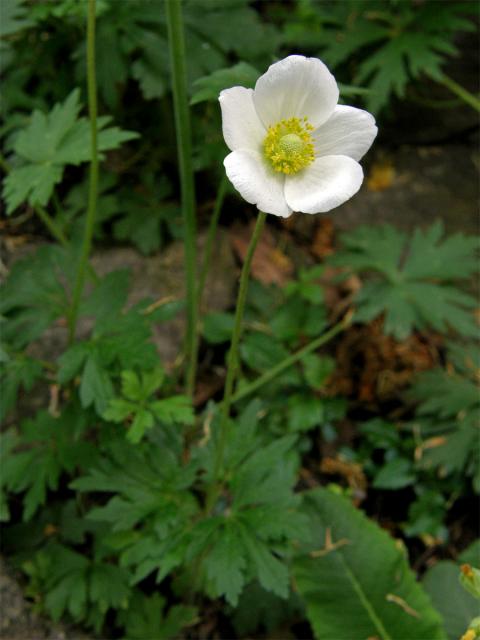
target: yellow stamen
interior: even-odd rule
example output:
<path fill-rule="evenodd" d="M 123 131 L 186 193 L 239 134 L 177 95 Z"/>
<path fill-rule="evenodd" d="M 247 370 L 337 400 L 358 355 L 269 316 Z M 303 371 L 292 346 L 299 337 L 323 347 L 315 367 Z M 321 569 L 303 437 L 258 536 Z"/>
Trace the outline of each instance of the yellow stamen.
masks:
<path fill-rule="evenodd" d="M 269 127 L 264 142 L 264 150 L 265 156 L 275 171 L 284 173 L 288 175 L 296 173 L 312 163 L 315 158 L 314 146 L 312 140 L 311 133 L 314 129 L 306 118 L 301 119 L 294 117 L 286 120 L 282 120 L 276 124 Z"/>

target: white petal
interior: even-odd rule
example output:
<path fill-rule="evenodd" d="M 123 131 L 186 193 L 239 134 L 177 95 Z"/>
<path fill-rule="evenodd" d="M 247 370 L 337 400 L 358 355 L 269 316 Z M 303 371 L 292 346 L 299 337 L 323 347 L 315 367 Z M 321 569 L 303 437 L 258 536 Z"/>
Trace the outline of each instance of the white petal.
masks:
<path fill-rule="evenodd" d="M 285 195 L 287 203 L 293 210 L 308 213 L 320 213 L 327 212 L 348 200 L 359 190 L 363 180 L 363 172 L 361 166 L 352 158 L 345 156 L 326 156 L 317 159 L 307 168 L 295 175 L 287 177 L 285 185 Z"/>
<path fill-rule="evenodd" d="M 260 154 L 250 150 L 244 149 L 234 151 L 225 158 L 224 164 L 228 178 L 246 201 L 257 206 L 261 211 L 283 217 L 288 217 L 292 212 L 285 201 L 284 190 L 285 178 L 283 174 L 275 173 L 266 163 Z"/>
<path fill-rule="evenodd" d="M 378 132 L 374 117 L 366 111 L 348 106 L 338 105 L 329 119 L 313 133 L 315 148 L 317 156 L 338 155 L 348 156 L 356 160 L 360 160 L 370 147 Z"/>
<path fill-rule="evenodd" d="M 234 87 L 222 91 L 219 98 L 222 114 L 223 135 L 227 145 L 232 151 L 241 148 L 248 148 L 256 150 L 260 150 L 266 135 L 266 130 L 259 118 L 256 112 L 253 102 L 253 90 L 242 87 Z"/>
<path fill-rule="evenodd" d="M 259 78 L 256 84 L 253 98 L 256 110 L 265 126 L 273 125 L 282 119 L 307 117 L 310 123 L 316 128 L 325 122 L 333 112 L 338 100 L 339 92 L 335 79 L 324 64 L 316 58 L 305 58 L 304 56 L 292 55 L 270 66 L 266 73 Z"/>

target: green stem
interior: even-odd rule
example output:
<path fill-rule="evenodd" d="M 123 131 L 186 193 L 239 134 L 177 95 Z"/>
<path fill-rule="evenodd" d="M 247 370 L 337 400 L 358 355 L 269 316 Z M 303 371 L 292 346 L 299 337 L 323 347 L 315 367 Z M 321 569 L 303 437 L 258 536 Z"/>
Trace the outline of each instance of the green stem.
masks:
<path fill-rule="evenodd" d="M 207 276 L 209 271 L 213 249 L 213 246 L 217 230 L 219 217 L 222 209 L 227 189 L 227 181 L 226 174 L 224 174 L 218 190 L 217 195 L 209 226 L 205 247 L 203 263 L 199 279 L 197 294 L 199 313 L 200 315 L 202 301 L 202 297 Z"/>
<path fill-rule="evenodd" d="M 97 137 L 97 100 L 95 58 L 95 34 L 96 0 L 89 0 L 87 23 L 87 77 L 88 103 L 90 126 L 91 151 L 89 183 L 88 205 L 84 233 L 74 287 L 71 310 L 69 320 L 69 339 L 71 343 L 75 336 L 76 327 L 80 302 L 83 291 L 89 255 L 91 248 L 96 212 L 98 185 L 98 160 Z"/>
<path fill-rule="evenodd" d="M 242 324 L 248 287 L 249 276 L 253 257 L 266 219 L 266 213 L 260 212 L 247 250 L 241 273 L 235 316 L 230 348 L 227 358 L 227 372 L 220 418 L 218 440 L 213 478 L 213 482 L 207 494 L 206 509 L 210 510 L 219 490 L 219 477 L 222 471 L 228 429 L 228 425 L 232 400 L 233 388 L 238 367 L 238 351 L 242 330 Z"/>
<path fill-rule="evenodd" d="M 37 204 L 34 208 L 35 212 L 40 219 L 45 225 L 48 229 L 54 238 L 64 247 L 68 246 L 68 241 L 61 227 L 57 226 L 55 221 L 48 213 L 44 208 Z"/>
<path fill-rule="evenodd" d="M 442 73 L 441 78 L 434 78 L 439 82 L 456 95 L 467 104 L 471 107 L 478 112 L 480 112 L 480 100 L 474 95 L 446 75 Z"/>
<path fill-rule="evenodd" d="M 343 319 L 329 330 L 303 347 L 293 354 L 289 356 L 273 367 L 264 374 L 249 384 L 246 385 L 233 395 L 231 402 L 234 403 L 256 391 L 263 386 L 275 378 L 300 360 L 306 355 L 316 350 L 321 346 L 328 342 L 336 335 L 346 328 L 351 323 L 352 314 L 347 314 Z"/>
<path fill-rule="evenodd" d="M 195 276 L 196 268 L 196 252 L 195 239 L 196 229 L 194 179 L 192 161 L 191 135 L 190 120 L 187 92 L 187 77 L 183 22 L 181 0 L 167 0 L 165 4 L 168 30 L 174 104 L 175 121 L 184 223 L 184 235 L 187 307 L 187 323 L 185 345 L 185 356 L 187 360 L 186 385 L 187 394 L 192 396 L 194 391 L 197 360 L 197 352 L 198 342 L 196 336 L 197 313 Z"/>

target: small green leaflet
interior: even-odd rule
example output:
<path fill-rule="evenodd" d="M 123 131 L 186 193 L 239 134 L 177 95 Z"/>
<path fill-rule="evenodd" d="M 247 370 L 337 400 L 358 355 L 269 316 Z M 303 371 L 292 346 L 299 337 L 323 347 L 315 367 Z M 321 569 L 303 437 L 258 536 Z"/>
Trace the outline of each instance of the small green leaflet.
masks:
<path fill-rule="evenodd" d="M 437 468 L 444 474 L 456 473 L 473 477 L 473 482 L 476 493 L 480 492 L 480 458 L 478 448 L 478 426 L 480 418 L 480 399 L 475 368 L 478 364 L 478 347 L 475 343 L 453 344 L 448 345 L 449 369 L 438 368 L 423 372 L 417 376 L 410 392 L 410 397 L 419 403 L 416 414 L 416 423 L 425 431 L 432 427 L 444 438 L 443 443 L 432 448 L 426 447 L 422 457 L 421 463 L 424 468 Z"/>
<path fill-rule="evenodd" d="M 81 435 L 87 421 L 87 415 L 78 412 L 78 407 L 70 405 L 58 419 L 43 411 L 39 412 L 34 419 L 22 421 L 20 430 L 24 449 L 15 450 L 7 446 L 5 456 L 2 462 L 2 481 L 6 489 L 13 493 L 23 493 L 23 521 L 29 521 L 40 506 L 46 503 L 47 490 L 57 490 L 60 477 L 63 472 L 72 473 L 74 469 L 90 462 L 93 458 L 95 450 L 90 443 L 82 440 Z M 6 439 L 6 446 L 15 436 L 11 431 L 1 437 Z M 55 448 L 51 445 L 55 441 Z"/>
<path fill-rule="evenodd" d="M 220 92 L 225 89 L 237 86 L 249 88 L 253 87 L 260 74 L 253 66 L 244 62 L 240 62 L 232 67 L 218 70 L 207 76 L 197 79 L 193 84 L 194 92 L 189 104 L 193 105 L 205 101 L 214 100 L 218 100 Z"/>
<path fill-rule="evenodd" d="M 166 600 L 158 593 L 154 593 L 150 596 L 146 596 L 138 589 L 133 595 L 128 609 L 119 613 L 119 621 L 125 626 L 126 636 L 131 640 L 167 640 L 182 637 L 181 630 L 185 627 L 193 624 L 197 617 L 197 611 L 195 607 L 182 605 L 173 605 L 166 613 Z"/>
<path fill-rule="evenodd" d="M 28 10 L 24 0 L 2 0 L 1 7 L 0 37 L 4 37 L 15 33 L 25 28 L 32 26 L 32 22 L 28 17 Z"/>
<path fill-rule="evenodd" d="M 33 588 L 39 584 L 43 585 L 42 599 L 44 608 L 53 619 L 57 622 L 67 611 L 75 621 L 84 620 L 88 611 L 87 623 L 99 633 L 108 609 L 127 609 L 132 588 L 128 585 L 128 574 L 125 569 L 106 562 L 92 561 L 85 556 L 59 543 L 51 542 L 37 552 L 32 561 L 26 566 Z"/>
<path fill-rule="evenodd" d="M 190 400 L 186 396 L 178 395 L 158 400 L 150 397 L 161 387 L 164 377 L 164 372 L 160 367 L 152 371 L 142 372 L 141 378 L 133 371 L 122 371 L 122 393 L 124 397 L 111 399 L 108 407 L 104 413 L 104 419 L 120 423 L 131 417 L 131 423 L 128 429 L 126 437 L 131 443 L 139 443 L 146 431 L 152 428 L 157 421 L 166 425 L 181 424 L 193 424 L 194 416 Z"/>
<path fill-rule="evenodd" d="M 21 349 L 41 336 L 54 320 L 68 314 L 69 302 L 66 289 L 70 282 L 72 257 L 64 248 L 53 245 L 41 246 L 35 253 L 16 262 L 11 269 L 7 280 L 3 287 L 0 302 L 0 313 L 7 317 L 2 329 L 2 337 L 14 350 Z M 36 278 L 31 278 L 33 272 Z"/>
<path fill-rule="evenodd" d="M 11 357 L 5 362 L 0 362 L 0 384 L 2 392 L 0 398 L 0 421 L 4 420 L 8 412 L 15 404 L 20 387 L 27 391 L 31 389 L 36 380 L 41 377 L 42 369 L 40 362 L 22 353 L 17 353 Z"/>
<path fill-rule="evenodd" d="M 46 205 L 53 191 L 54 186 L 61 181 L 65 165 L 77 165 L 89 161 L 91 156 L 90 143 L 90 124 L 87 118 L 79 116 L 81 105 L 79 101 L 80 93 L 79 89 L 74 89 L 63 103 L 57 103 L 48 114 L 35 110 L 28 125 L 18 133 L 14 146 L 14 150 L 20 161 L 6 177 L 3 192 L 7 205 L 7 214 L 11 214 L 20 204 L 27 200 L 30 205 Z M 136 132 L 123 131 L 116 127 L 106 127 L 111 121 L 110 116 L 100 116 L 97 121 L 99 158 L 105 157 L 100 152 L 118 148 L 123 142 L 139 137 Z"/>

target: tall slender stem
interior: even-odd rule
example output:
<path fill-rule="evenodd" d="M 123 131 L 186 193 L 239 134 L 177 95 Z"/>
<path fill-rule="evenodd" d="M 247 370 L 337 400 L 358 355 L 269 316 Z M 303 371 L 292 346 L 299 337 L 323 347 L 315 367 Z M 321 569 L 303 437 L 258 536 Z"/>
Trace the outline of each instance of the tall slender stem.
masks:
<path fill-rule="evenodd" d="M 331 340 L 336 335 L 350 325 L 353 314 L 348 312 L 343 319 L 326 332 L 280 362 L 265 373 L 249 384 L 240 389 L 231 399 L 232 404 L 249 395 L 272 380 L 299 361 L 306 355 L 314 351 Z"/>
<path fill-rule="evenodd" d="M 442 73 L 440 79 L 434 78 L 441 83 L 453 93 L 459 97 L 459 98 L 478 112 L 480 112 L 480 100 L 474 95 L 449 77 Z"/>
<path fill-rule="evenodd" d="M 166 0 L 165 4 L 168 30 L 174 104 L 175 121 L 184 223 L 184 237 L 186 280 L 187 312 L 187 323 L 185 343 L 185 354 L 187 362 L 186 383 L 186 388 L 188 395 L 193 395 L 195 380 L 197 360 L 197 314 L 195 273 L 196 269 L 196 248 L 195 244 L 196 226 L 194 181 L 192 160 L 190 118 L 187 94 L 187 77 L 183 22 L 181 0 Z"/>
<path fill-rule="evenodd" d="M 219 425 L 218 440 L 212 485 L 211 485 L 207 494 L 206 509 L 210 511 L 219 489 L 218 482 L 222 470 L 228 431 L 228 424 L 232 400 L 233 388 L 238 367 L 238 350 L 242 331 L 242 327 L 249 277 L 252 261 L 265 221 L 267 214 L 260 212 L 257 219 L 242 268 L 233 329 L 230 348 L 227 358 L 227 372 Z"/>
<path fill-rule="evenodd" d="M 98 187 L 98 162 L 97 139 L 97 102 L 95 56 L 95 36 L 96 0 L 89 0 L 87 23 L 87 75 L 88 105 L 90 125 L 91 156 L 90 163 L 88 205 L 86 217 L 84 234 L 77 269 L 69 321 L 69 337 L 70 343 L 74 340 L 80 302 L 83 291 L 95 222 Z"/>
<path fill-rule="evenodd" d="M 203 262 L 197 291 L 197 298 L 199 313 L 201 312 L 202 298 L 206 280 L 210 266 L 214 242 L 217 230 L 219 217 L 222 209 L 227 189 L 227 181 L 226 174 L 224 174 L 220 183 L 214 207 L 210 221 L 205 247 Z"/>

